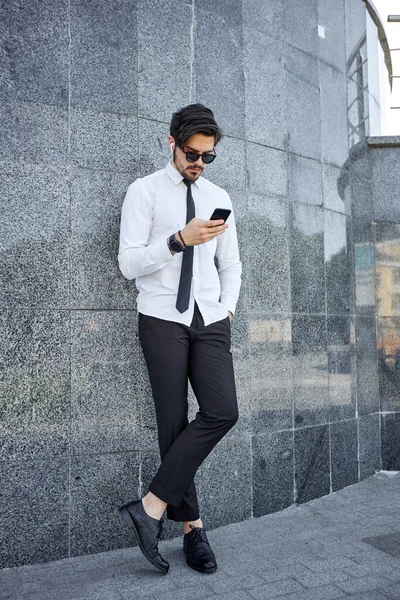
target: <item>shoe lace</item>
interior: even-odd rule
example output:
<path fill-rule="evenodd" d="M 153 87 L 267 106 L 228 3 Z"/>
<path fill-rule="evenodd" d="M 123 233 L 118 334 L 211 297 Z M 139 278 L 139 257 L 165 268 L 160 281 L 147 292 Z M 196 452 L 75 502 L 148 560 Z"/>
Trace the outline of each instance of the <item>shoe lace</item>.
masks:
<path fill-rule="evenodd" d="M 194 539 L 205 542 L 209 545 L 209 543 L 204 528 L 200 528 L 200 527 L 195 528 L 195 527 L 191 525 L 189 526 L 192 530 L 192 531 Z"/>

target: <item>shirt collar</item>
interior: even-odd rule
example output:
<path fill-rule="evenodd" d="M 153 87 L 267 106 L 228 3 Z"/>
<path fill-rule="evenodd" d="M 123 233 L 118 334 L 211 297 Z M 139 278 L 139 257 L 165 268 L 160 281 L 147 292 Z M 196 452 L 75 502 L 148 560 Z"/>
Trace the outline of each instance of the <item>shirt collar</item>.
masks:
<path fill-rule="evenodd" d="M 166 167 L 166 172 L 175 185 L 177 185 L 183 181 L 183 177 L 179 171 L 172 165 L 171 161 L 169 161 Z M 200 188 L 202 184 L 202 178 L 201 176 L 194 182 L 193 183 L 199 188 Z"/>

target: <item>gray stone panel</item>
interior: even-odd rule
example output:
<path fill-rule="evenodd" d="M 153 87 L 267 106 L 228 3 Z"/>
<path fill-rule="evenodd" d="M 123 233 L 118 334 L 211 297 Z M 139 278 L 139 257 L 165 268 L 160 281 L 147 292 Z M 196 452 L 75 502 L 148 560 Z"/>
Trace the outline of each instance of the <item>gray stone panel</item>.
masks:
<path fill-rule="evenodd" d="M 68 477 L 69 466 L 68 459 L 56 457 L 48 461 L 38 460 L 15 461 L 11 460 L 1 461 L 0 466 L 1 492 L 0 497 L 0 513 L 2 517 L 2 532 L 0 544 L 0 564 L 2 568 L 33 563 L 40 563 L 68 557 L 69 527 L 68 507 L 69 500 Z"/>
<path fill-rule="evenodd" d="M 286 45 L 286 54 L 287 111 L 288 125 L 288 148 L 293 152 L 316 159 L 320 159 L 321 153 L 321 116 L 318 68 L 318 62 L 316 58 L 302 52 L 290 45 Z"/>
<path fill-rule="evenodd" d="M 294 431 L 295 480 L 296 502 L 300 504 L 319 497 L 329 494 L 330 490 L 329 438 L 328 424 L 317 427 L 312 427 L 296 430 Z"/>
<path fill-rule="evenodd" d="M 337 212 L 345 214 L 350 214 L 350 194 L 346 193 L 347 189 L 346 185 L 348 181 L 349 177 L 348 173 L 341 169 L 325 164 L 323 166 L 323 189 L 324 207 Z"/>
<path fill-rule="evenodd" d="M 137 42 L 136 19 L 136 3 L 131 0 L 116 0 L 111 5 L 101 2 L 93 3 L 82 0 L 71 0 L 70 6 L 71 64 L 71 106 L 86 109 L 137 114 Z"/>
<path fill-rule="evenodd" d="M 169 125 L 155 121 L 140 118 L 138 121 L 139 127 L 139 175 L 143 177 L 165 167 L 171 159 L 171 153 L 168 145 Z"/>
<path fill-rule="evenodd" d="M 282 431 L 274 433 L 252 436 L 252 470 L 253 492 L 253 517 L 258 517 L 281 510 L 293 504 L 294 500 L 294 458 L 293 454 L 294 444 L 293 431 Z"/>
<path fill-rule="evenodd" d="M 37 163 L 44 163 L 56 165 L 66 165 L 68 158 L 68 115 L 65 109 L 54 106 L 38 105 L 30 103 L 19 103 L 11 105 L 0 105 L 0 128 L 2 132 L 2 144 L 0 148 L 0 160 Z"/>
<path fill-rule="evenodd" d="M 136 498 L 139 475 L 138 458 L 136 453 L 127 452 L 102 455 L 78 456 L 73 458 L 71 462 L 70 483 L 71 504 L 70 525 L 70 556 L 76 556 L 82 554 L 88 554 L 136 545 L 136 541 L 132 530 L 128 529 L 120 517 L 118 511 L 119 506 Z"/>
<path fill-rule="evenodd" d="M 342 167 L 347 159 L 348 153 L 347 110 L 346 80 L 346 76 L 342 73 L 320 61 L 321 114 L 321 151 L 323 161 Z"/>
<path fill-rule="evenodd" d="M 0 167 L 0 195 L 7 200 L 7 209 L 2 214 L 2 228 L 0 272 L 0 306 L 6 307 L 17 306 L 46 308 L 51 307 L 67 308 L 69 304 L 69 273 L 68 248 L 70 236 L 69 231 L 69 196 L 67 171 L 51 167 L 2 163 Z"/>
<path fill-rule="evenodd" d="M 354 319 L 346 316 L 338 316 L 336 315 L 327 317 L 328 351 L 328 374 L 329 396 L 330 411 L 329 418 L 329 422 L 340 421 L 347 419 L 354 419 L 356 415 L 356 369 L 354 339 Z"/>
<path fill-rule="evenodd" d="M 298 202 L 306 204 L 317 205 L 322 206 L 323 202 L 322 189 L 322 183 L 321 164 L 315 160 L 302 157 L 295 154 L 289 154 L 290 171 L 289 188 L 290 198 L 292 202 Z"/>
<path fill-rule="evenodd" d="M 228 14 L 242 16 L 230 6 L 225 17 L 215 13 L 217 8 L 222 8 L 223 3 L 212 3 L 211 12 L 206 12 L 197 8 L 199 3 L 196 3 L 195 16 L 196 49 L 195 60 L 196 94 L 196 101 L 212 108 L 217 122 L 224 134 L 244 138 L 244 121 L 245 81 L 242 63 L 243 49 L 243 35 L 240 21 L 236 27 L 230 25 Z M 207 2 L 200 2 L 200 6 L 210 4 Z M 205 54 L 213 60 L 205 59 Z"/>
<path fill-rule="evenodd" d="M 333 423 L 330 426 L 331 462 L 332 491 L 336 491 L 354 483 L 358 482 L 358 451 L 357 428 L 357 421 L 353 418 L 352 420 Z"/>
<path fill-rule="evenodd" d="M 69 38 L 68 31 L 68 0 L 31 0 L 27 2 L 3 2 L 0 11 L 0 37 L 2 41 L 0 56 L 0 99 L 10 101 L 25 101 L 43 103 L 67 107 L 68 101 Z"/>
<path fill-rule="evenodd" d="M 349 249 L 347 246 L 348 230 L 350 227 L 349 219 L 344 215 L 332 211 L 324 210 L 324 238 L 325 260 L 326 294 L 327 310 L 329 314 L 348 314 L 353 304 L 350 282 L 351 282 L 351 270 L 352 266 L 350 262 Z"/>
<path fill-rule="evenodd" d="M 244 436 L 228 436 L 222 439 L 212 452 L 206 459 L 198 471 L 196 478 L 201 513 L 206 528 L 211 529 L 221 525 L 244 520 L 250 518 L 252 512 L 251 467 L 251 435 Z"/>
<path fill-rule="evenodd" d="M 170 122 L 173 112 L 190 103 L 195 102 L 194 73 L 191 61 L 194 50 L 192 35 L 193 20 L 192 7 L 181 0 L 176 3 L 167 3 L 160 0 L 137 0 L 138 36 L 138 116 Z"/>
<path fill-rule="evenodd" d="M 344 0 L 318 0 L 318 24 L 324 28 L 324 37 L 319 37 L 319 57 L 326 62 L 331 64 L 344 73 L 346 72 L 345 39 L 345 15 Z"/>
<path fill-rule="evenodd" d="M 359 415 L 365 415 L 377 412 L 379 408 L 378 372 L 377 361 L 377 345 L 375 323 L 375 317 L 367 317 L 357 316 L 355 332 L 356 336 L 357 370 L 357 402 Z"/>
<path fill-rule="evenodd" d="M 295 204 L 292 208 L 292 226 L 290 260 L 292 308 L 294 312 L 325 312 L 325 284 L 324 261 L 324 217 L 322 208 L 303 204 Z"/>
<path fill-rule="evenodd" d="M 27 310 L 1 310 L 0 345 L 2 349 L 0 396 L 1 410 L 0 432 L 1 436 L 0 460 L 19 459 L 27 460 L 49 458 L 69 453 L 69 427 L 70 415 L 69 348 L 70 332 L 69 315 L 67 311 Z"/>
<path fill-rule="evenodd" d="M 398 333 L 400 325 L 400 319 L 397 317 L 377 317 L 377 333 L 378 355 L 379 390 L 381 411 L 400 411 L 400 346 Z"/>
<path fill-rule="evenodd" d="M 263 146 L 259 144 L 246 143 L 246 159 L 247 167 L 248 185 L 250 192 L 263 195 L 268 194 L 272 194 L 284 197 L 287 197 L 287 153 Z"/>
<path fill-rule="evenodd" d="M 366 32 L 366 8 L 363 2 L 354 2 L 354 0 L 345 0 L 345 23 L 346 45 L 346 59 L 348 59 L 364 33 Z"/>
<path fill-rule="evenodd" d="M 379 414 L 361 416 L 359 419 L 359 452 L 360 474 L 360 481 L 372 475 L 377 471 L 381 469 L 381 452 L 380 429 L 380 418 Z"/>
<path fill-rule="evenodd" d="M 400 471 L 400 446 L 398 442 L 400 429 L 400 412 L 381 414 L 381 441 L 382 463 L 382 469 L 390 471 Z"/>
<path fill-rule="evenodd" d="M 322 316 L 310 315 L 295 315 L 292 319 L 292 342 L 293 356 L 292 361 L 293 377 L 294 427 L 303 427 L 328 422 L 329 416 L 328 367 L 326 318 Z"/>
<path fill-rule="evenodd" d="M 195 0 L 195 7 L 209 12 L 212 19 L 213 15 L 224 18 L 225 26 L 236 27 L 240 27 L 243 19 L 243 12 L 246 12 L 246 0 L 219 0 L 217 4 L 212 0 Z"/>
<path fill-rule="evenodd" d="M 136 329 L 136 312 L 132 311 L 113 312 L 83 311 L 76 311 L 72 314 L 71 331 L 71 450 L 73 454 L 80 454 L 139 450 L 139 416 L 137 396 L 141 391 L 137 383 L 139 373 L 138 354 L 138 335 Z"/>
<path fill-rule="evenodd" d="M 138 155 L 137 150 L 138 130 L 137 119 L 133 117 L 89 111 L 71 110 L 71 162 L 73 166 L 102 170 L 107 169 L 135 173 L 138 165 Z"/>
<path fill-rule="evenodd" d="M 350 190 L 352 219 L 353 237 L 355 244 L 359 243 L 374 242 L 373 215 L 373 202 L 372 183 L 351 173 L 349 186 Z"/>
<path fill-rule="evenodd" d="M 246 82 L 245 87 L 245 131 L 247 140 L 281 149 L 285 147 L 287 128 L 285 91 L 284 54 L 284 43 L 250 28 L 244 26 L 244 65 Z"/>
<path fill-rule="evenodd" d="M 285 26 L 284 11 L 285 0 L 245 0 L 245 4 L 243 14 L 243 23 L 248 27 L 275 37 L 284 37 L 284 30 Z"/>
<path fill-rule="evenodd" d="M 248 235 L 251 242 L 251 262 L 248 266 L 249 270 L 249 311 L 252 319 L 265 318 L 265 316 L 277 313 L 287 313 L 290 309 L 290 278 L 288 232 L 288 207 L 286 203 L 272 196 L 259 196 L 252 193 L 249 198 L 248 225 Z"/>
<path fill-rule="evenodd" d="M 245 159 L 245 141 L 229 137 L 224 137 L 217 147 L 217 157 L 213 163 L 206 166 L 204 173 L 205 178 L 228 191 L 231 189 L 237 190 L 244 190 L 246 186 Z"/>
<path fill-rule="evenodd" d="M 103 172 L 76 169 L 72 170 L 71 194 L 71 251 L 70 255 L 71 275 L 71 306 L 75 308 L 102 308 L 106 309 L 135 308 L 137 292 L 135 283 L 124 278 L 119 269 L 118 262 L 119 234 L 121 207 L 127 188 L 133 180 L 131 175 L 124 173 Z"/>
<path fill-rule="evenodd" d="M 291 44 L 306 52 L 316 55 L 318 54 L 318 31 L 317 27 L 318 7 L 318 0 L 285 0 L 285 16 L 284 14 L 286 40 Z"/>
<path fill-rule="evenodd" d="M 293 428 L 292 403 L 292 358 L 291 335 L 291 320 L 287 317 L 273 316 L 267 319 L 255 318 L 250 319 L 251 389 L 252 400 L 251 404 L 252 416 L 251 424 L 253 434 L 262 434 L 266 432 Z"/>
<path fill-rule="evenodd" d="M 373 186 L 374 212 L 375 219 L 382 220 L 396 221 L 400 220 L 400 208 L 399 195 L 398 191 L 400 187 L 399 162 L 399 148 L 374 148 L 371 154 L 371 162 Z"/>

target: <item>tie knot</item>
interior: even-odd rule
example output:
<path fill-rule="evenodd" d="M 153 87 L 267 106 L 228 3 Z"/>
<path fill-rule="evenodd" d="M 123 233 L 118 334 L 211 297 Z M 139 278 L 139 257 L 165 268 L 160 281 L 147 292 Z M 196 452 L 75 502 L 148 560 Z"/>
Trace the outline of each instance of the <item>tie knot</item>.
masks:
<path fill-rule="evenodd" d="M 185 178 L 184 177 L 183 181 L 185 185 L 189 188 L 190 187 L 192 182 L 189 180 Z"/>

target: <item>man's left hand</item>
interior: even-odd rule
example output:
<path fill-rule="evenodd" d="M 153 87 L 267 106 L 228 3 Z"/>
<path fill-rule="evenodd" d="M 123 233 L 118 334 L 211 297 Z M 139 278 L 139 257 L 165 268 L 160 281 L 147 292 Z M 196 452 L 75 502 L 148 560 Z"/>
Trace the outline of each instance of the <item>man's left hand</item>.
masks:
<path fill-rule="evenodd" d="M 233 315 L 231 311 L 228 311 L 228 316 L 229 314 L 230 321 L 232 321 Z"/>

